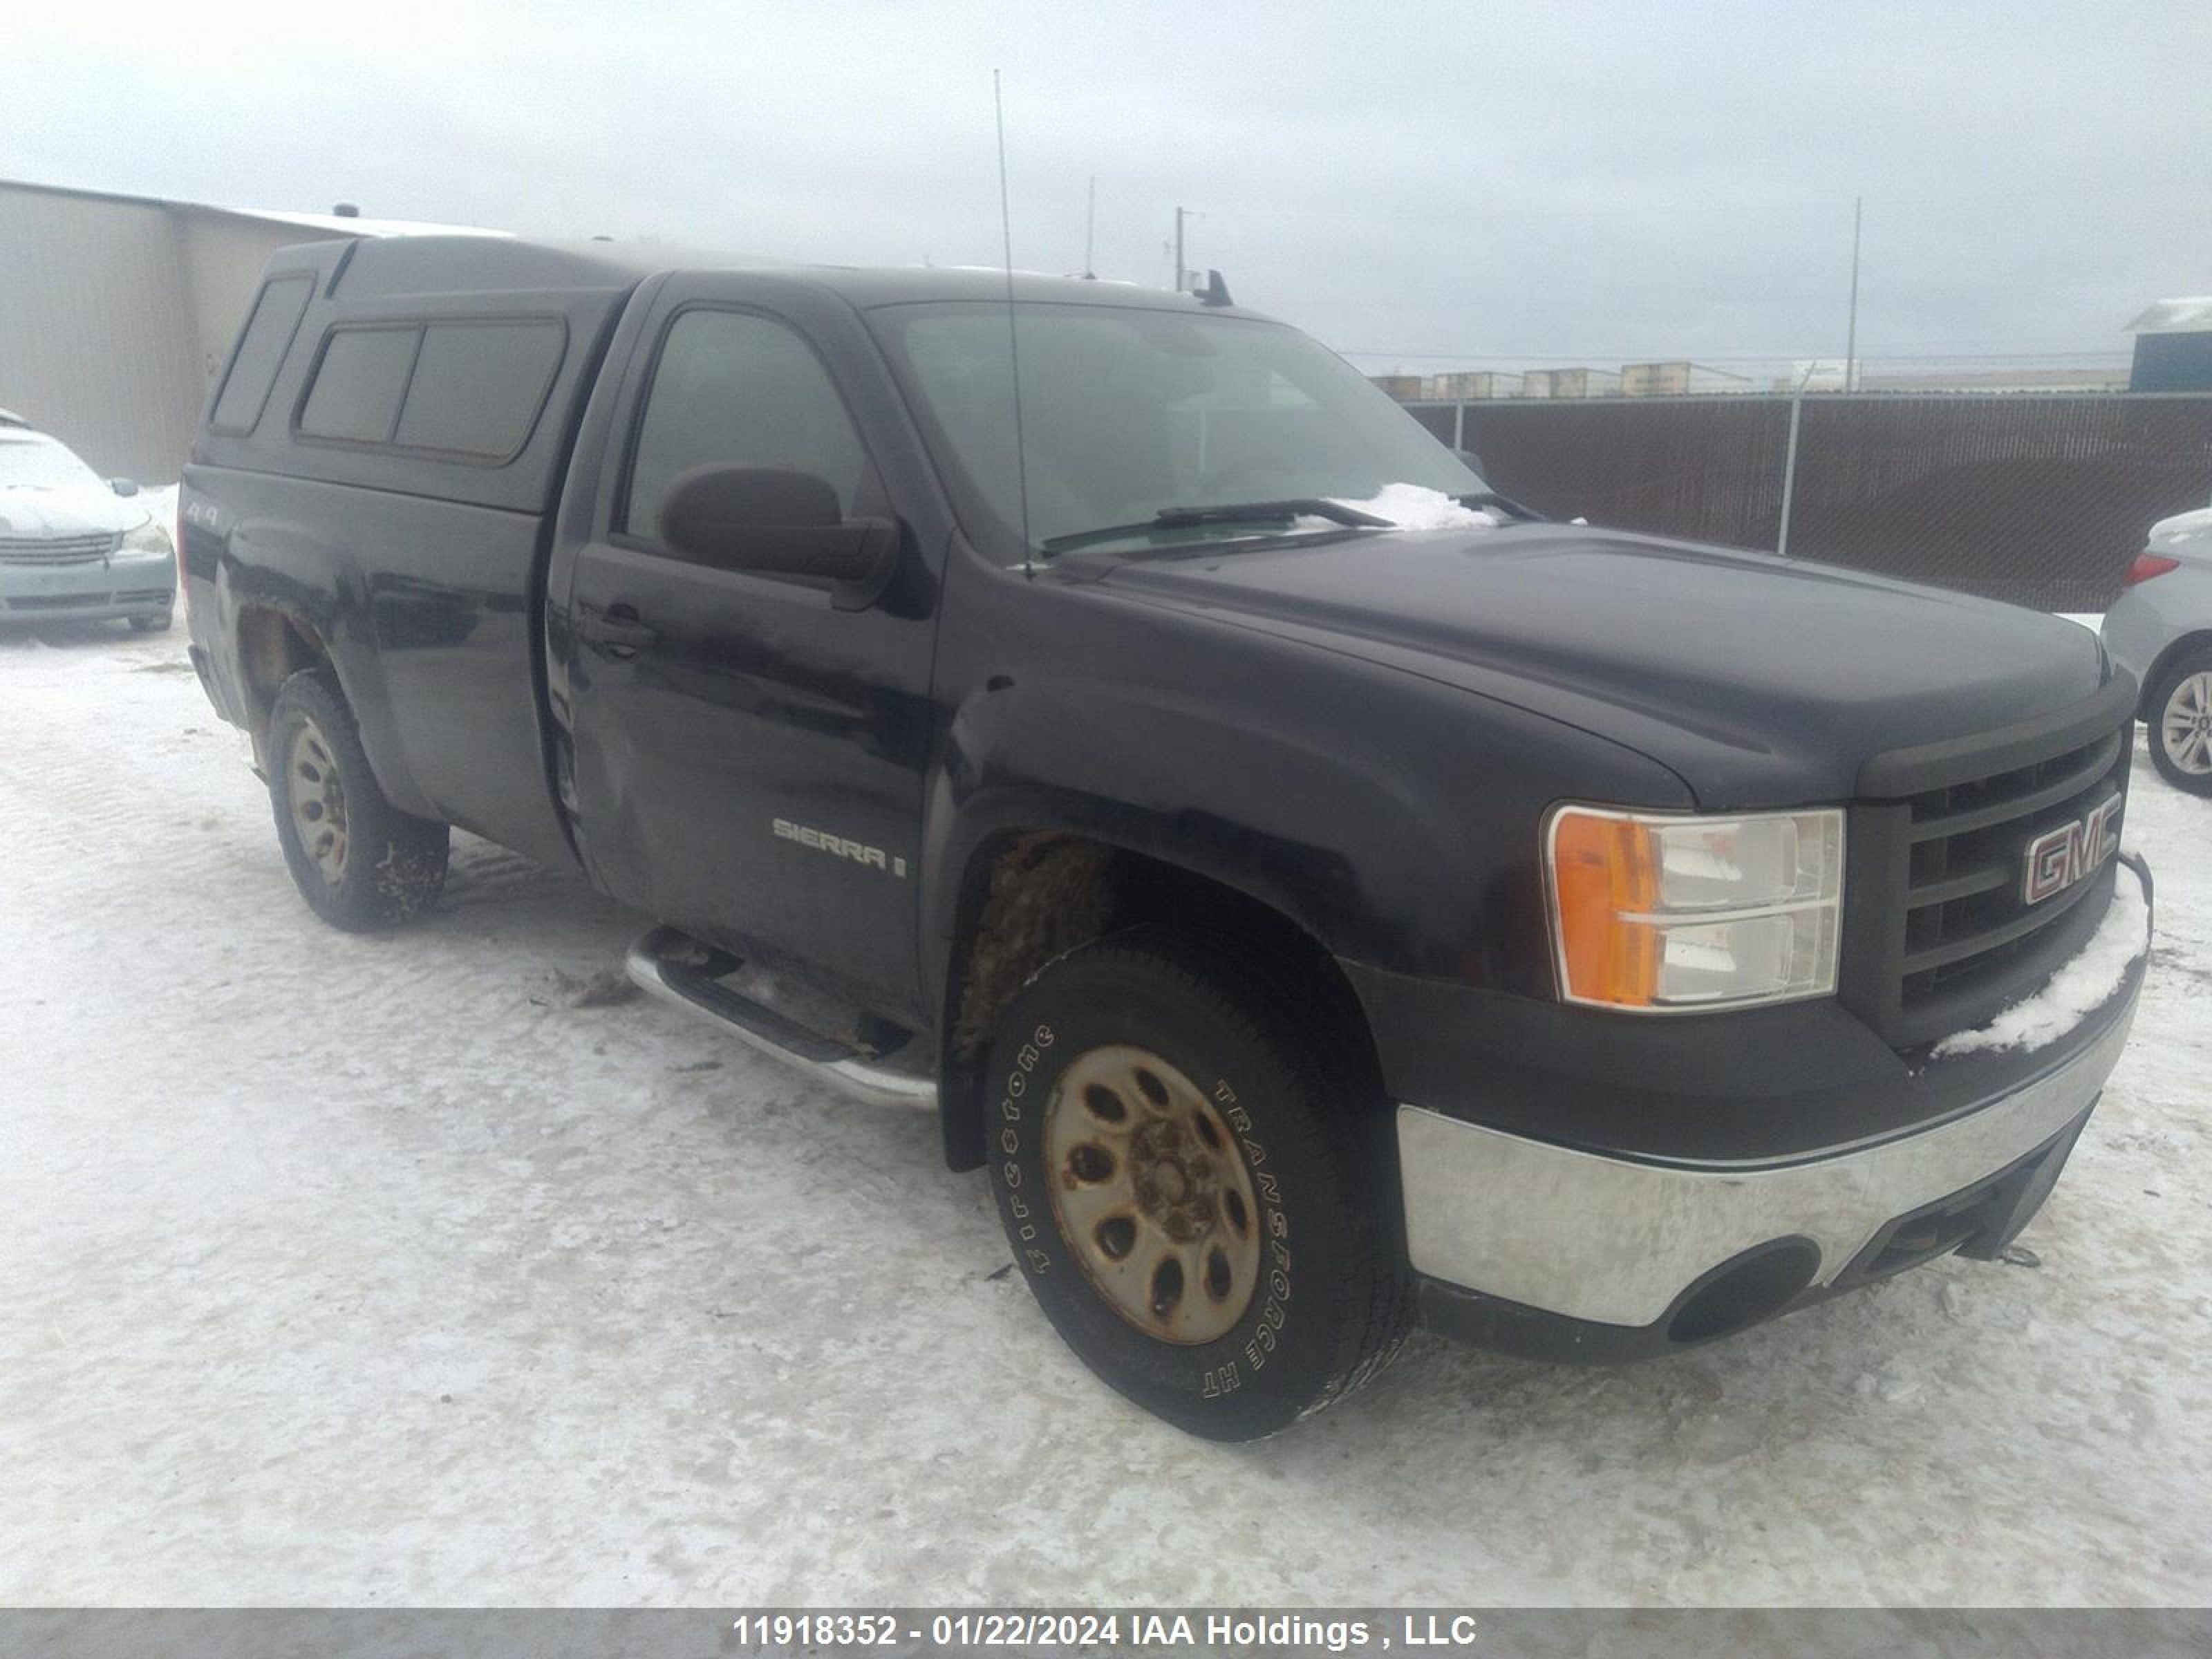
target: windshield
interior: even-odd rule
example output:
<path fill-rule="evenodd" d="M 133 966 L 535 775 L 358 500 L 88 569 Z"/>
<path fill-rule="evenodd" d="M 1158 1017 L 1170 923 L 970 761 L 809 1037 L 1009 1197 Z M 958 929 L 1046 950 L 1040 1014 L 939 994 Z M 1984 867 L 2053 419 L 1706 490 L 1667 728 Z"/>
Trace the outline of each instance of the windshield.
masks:
<path fill-rule="evenodd" d="M 0 489 L 23 489 L 105 488 L 104 481 L 71 452 L 52 439 L 34 435 L 0 436 Z"/>
<path fill-rule="evenodd" d="M 1267 524 L 1221 522 L 1149 529 L 1162 510 L 1305 500 L 1364 501 L 1398 483 L 1459 495 L 1487 488 L 1455 454 L 1342 360 L 1293 328 L 1253 319 L 1110 306 L 1027 303 L 1017 307 L 1030 539 L 1034 548 L 1120 526 L 1132 544 L 1268 532 Z M 1006 306 L 983 301 L 884 307 L 871 315 L 952 487 L 971 538 L 1012 562 L 1022 557 Z"/>

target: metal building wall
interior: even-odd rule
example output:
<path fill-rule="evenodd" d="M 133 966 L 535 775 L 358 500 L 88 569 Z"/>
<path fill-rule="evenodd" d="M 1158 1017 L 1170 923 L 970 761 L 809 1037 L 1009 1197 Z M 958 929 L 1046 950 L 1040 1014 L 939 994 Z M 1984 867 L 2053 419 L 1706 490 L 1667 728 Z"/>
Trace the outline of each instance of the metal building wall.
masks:
<path fill-rule="evenodd" d="M 281 247 L 329 239 L 332 233 L 276 222 L 269 222 L 191 205 L 177 204 L 170 208 L 183 255 L 191 320 L 203 378 L 200 392 L 191 410 L 191 422 L 196 425 L 205 395 L 226 362 L 259 284 L 261 274 L 270 255 Z"/>
<path fill-rule="evenodd" d="M 316 231 L 202 208 L 0 182 L 0 404 L 68 443 L 101 474 L 160 483 L 176 479 L 213 378 L 224 362 L 268 255 L 279 246 L 317 238 Z"/>
<path fill-rule="evenodd" d="M 65 441 L 102 474 L 162 483 L 176 477 L 205 382 L 189 316 L 184 262 L 169 213 L 158 205 L 0 186 L 0 404 Z"/>

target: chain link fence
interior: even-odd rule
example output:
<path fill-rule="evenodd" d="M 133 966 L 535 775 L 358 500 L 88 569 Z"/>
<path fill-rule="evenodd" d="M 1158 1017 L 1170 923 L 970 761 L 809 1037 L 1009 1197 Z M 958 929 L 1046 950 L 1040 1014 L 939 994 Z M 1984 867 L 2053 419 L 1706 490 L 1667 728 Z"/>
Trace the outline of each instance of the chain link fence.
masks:
<path fill-rule="evenodd" d="M 2157 520 L 2212 502 L 2212 394 L 1808 394 L 1577 400 L 1505 400 L 1413 404 L 1412 412 L 1442 439 L 1479 453 L 1493 487 L 1552 516 L 1701 541 L 1773 550 L 2054 611 L 2101 611 Z"/>

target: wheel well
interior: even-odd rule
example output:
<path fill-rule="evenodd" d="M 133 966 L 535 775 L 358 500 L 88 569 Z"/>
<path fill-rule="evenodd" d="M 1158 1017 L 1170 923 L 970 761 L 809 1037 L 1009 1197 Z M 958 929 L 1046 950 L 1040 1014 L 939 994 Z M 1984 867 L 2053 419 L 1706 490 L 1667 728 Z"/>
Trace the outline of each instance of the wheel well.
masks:
<path fill-rule="evenodd" d="M 283 611 L 266 605 L 250 607 L 240 615 L 238 628 L 239 654 L 251 719 L 249 729 L 258 749 L 277 692 L 285 680 L 295 672 L 330 662 L 329 654 L 312 629 Z"/>
<path fill-rule="evenodd" d="M 2158 711 L 2151 706 L 2154 689 L 2172 663 L 2181 657 L 2197 650 L 2212 647 L 2212 629 L 2201 629 L 2181 636 L 2168 644 L 2149 666 L 2141 687 L 2138 708 L 2139 717 L 2147 721 L 2155 718 Z"/>
<path fill-rule="evenodd" d="M 1281 911 L 1233 887 L 1183 867 L 1079 836 L 1038 831 L 1003 836 L 974 854 L 963 884 L 941 1046 L 941 1097 L 946 1159 L 953 1169 L 979 1168 L 984 1160 L 981 1073 L 982 1055 L 999 1012 L 1048 962 L 1093 939 L 1150 922 L 1231 940 L 1267 963 L 1270 975 L 1298 996 L 1361 1086 L 1380 1087 L 1380 1069 L 1364 1012 L 1349 981 L 1321 942 Z"/>

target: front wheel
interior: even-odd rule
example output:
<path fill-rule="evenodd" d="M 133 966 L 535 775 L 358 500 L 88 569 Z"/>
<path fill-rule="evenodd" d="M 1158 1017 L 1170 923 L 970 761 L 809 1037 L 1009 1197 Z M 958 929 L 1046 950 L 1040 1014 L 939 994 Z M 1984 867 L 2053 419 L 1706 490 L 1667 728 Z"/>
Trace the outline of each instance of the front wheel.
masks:
<path fill-rule="evenodd" d="M 2148 699 L 2150 715 L 2149 744 L 2154 764 L 2166 780 L 2186 792 L 2212 797 L 2212 650 L 2201 649 L 2185 654 L 2162 670 Z"/>
<path fill-rule="evenodd" d="M 1213 944 L 1147 927 L 1093 942 L 1048 965 L 1004 1012 L 990 1054 L 987 1117 L 992 1177 L 1015 1259 L 1047 1315 L 1076 1353 L 1110 1386 L 1170 1423 L 1206 1438 L 1243 1441 L 1271 1433 L 1353 1391 L 1394 1354 L 1407 1324 L 1389 1119 L 1352 1080 L 1354 1071 L 1310 1035 L 1321 1022 L 1257 964 Z"/>
<path fill-rule="evenodd" d="M 130 627 L 134 632 L 143 633 L 167 632 L 173 627 L 173 613 L 172 610 L 165 610 L 158 612 L 132 616 L 128 619 Z"/>
<path fill-rule="evenodd" d="M 450 842 L 448 826 L 403 813 L 386 799 L 369 767 L 353 717 L 334 681 L 321 669 L 292 674 L 279 690 L 271 711 L 267 748 L 271 800 L 279 839 L 295 883 L 311 908 L 325 921 L 350 932 L 388 928 L 410 919 L 435 902 L 446 878 Z"/>

